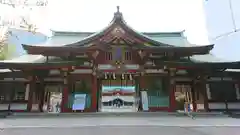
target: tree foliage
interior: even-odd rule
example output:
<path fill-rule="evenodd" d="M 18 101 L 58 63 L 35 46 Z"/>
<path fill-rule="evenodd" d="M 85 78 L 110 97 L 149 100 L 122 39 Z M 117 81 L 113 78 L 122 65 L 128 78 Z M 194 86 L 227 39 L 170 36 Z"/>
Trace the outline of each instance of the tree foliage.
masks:
<path fill-rule="evenodd" d="M 0 34 L 1 32 L 0 37 L 0 60 L 4 60 L 10 58 L 14 52 L 15 50 L 14 46 L 12 45 L 8 45 L 8 42 L 9 36 L 12 36 L 12 34 L 13 33 L 9 32 L 8 28 L 6 28 L 2 27 L 0 30 Z"/>
<path fill-rule="evenodd" d="M 0 47 L 4 49 L 2 50 L 4 51 L 0 52 L 0 60 L 4 60 L 12 58 L 13 55 L 16 49 L 14 45 L 5 45 L 2 47 Z"/>
<path fill-rule="evenodd" d="M 15 38 L 18 40 L 19 40 L 16 34 L 15 36 L 10 30 L 10 28 L 15 27 L 16 27 L 14 22 L 13 24 L 12 21 L 6 20 L 1 20 L 1 17 L 0 20 L 0 60 L 11 58 L 16 49 L 14 45 L 10 45 L 8 44 L 10 36 Z M 15 8 L 18 6 L 24 7 L 25 8 L 29 8 L 31 13 L 31 11 L 33 6 L 42 7 L 46 7 L 48 3 L 48 1 L 46 0 L 37 0 L 31 4 L 30 4 L 31 2 L 27 0 L 23 0 L 20 2 L 14 1 L 16 0 L 0 0 L 0 4 L 3 4 L 8 5 L 14 8 Z M 18 27 L 20 26 L 21 29 L 25 30 L 34 34 L 36 33 L 37 27 L 33 23 L 29 23 L 29 21 L 25 18 L 27 17 L 20 17 L 21 19 L 21 21 Z"/>

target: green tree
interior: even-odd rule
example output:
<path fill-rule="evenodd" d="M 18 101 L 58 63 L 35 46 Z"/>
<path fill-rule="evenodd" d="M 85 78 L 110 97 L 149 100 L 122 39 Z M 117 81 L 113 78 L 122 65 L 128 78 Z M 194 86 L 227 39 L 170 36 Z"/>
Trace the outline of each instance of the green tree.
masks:
<path fill-rule="evenodd" d="M 0 60 L 3 60 L 11 58 L 15 51 L 15 47 L 14 45 L 10 45 L 8 44 L 8 40 L 9 36 L 13 36 L 12 33 L 7 30 L 5 30 L 5 32 L 3 27 L 0 31 L 1 35 L 0 36 Z"/>
<path fill-rule="evenodd" d="M 12 58 L 14 53 L 15 53 L 15 49 L 16 50 L 14 45 L 7 44 L 2 47 L 1 48 L 2 51 L 0 53 L 0 60 L 4 60 Z"/>

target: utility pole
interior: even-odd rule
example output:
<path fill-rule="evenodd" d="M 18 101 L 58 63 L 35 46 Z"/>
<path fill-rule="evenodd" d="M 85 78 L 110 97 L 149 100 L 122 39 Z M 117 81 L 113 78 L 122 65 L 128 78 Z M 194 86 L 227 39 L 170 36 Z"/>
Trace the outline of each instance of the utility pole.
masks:
<path fill-rule="evenodd" d="M 218 36 L 213 39 L 216 40 L 217 40 L 227 36 L 231 36 L 230 35 L 240 31 L 240 28 L 237 28 L 236 24 L 236 20 L 233 7 L 232 0 L 228 0 L 228 4 L 231 18 L 232 24 L 233 29 L 229 32 L 223 33 L 225 34 L 218 35 Z"/>

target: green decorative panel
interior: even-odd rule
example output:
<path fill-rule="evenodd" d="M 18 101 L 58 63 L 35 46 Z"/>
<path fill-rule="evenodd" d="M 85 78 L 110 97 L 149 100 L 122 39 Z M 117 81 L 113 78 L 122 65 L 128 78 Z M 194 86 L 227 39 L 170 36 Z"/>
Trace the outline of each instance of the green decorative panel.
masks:
<path fill-rule="evenodd" d="M 156 90 L 156 91 L 149 93 L 148 91 L 148 101 L 149 107 L 168 107 L 169 105 L 169 96 L 164 94 L 161 94 L 161 91 Z"/>
<path fill-rule="evenodd" d="M 68 95 L 68 97 L 67 108 L 72 108 L 74 98 L 74 94 L 72 94 Z"/>
<path fill-rule="evenodd" d="M 88 94 L 86 96 L 86 108 L 90 108 L 91 106 L 91 96 L 92 95 Z"/>
<path fill-rule="evenodd" d="M 148 101 L 149 107 L 169 107 L 169 93 L 167 85 L 168 84 L 166 80 L 167 79 L 157 77 L 153 77 L 151 78 L 150 78 L 147 91 L 148 97 Z"/>
<path fill-rule="evenodd" d="M 74 89 L 74 93 L 79 93 L 90 94 L 91 92 L 91 83 L 90 83 L 86 80 L 79 80 L 81 81 L 76 81 L 75 84 Z"/>

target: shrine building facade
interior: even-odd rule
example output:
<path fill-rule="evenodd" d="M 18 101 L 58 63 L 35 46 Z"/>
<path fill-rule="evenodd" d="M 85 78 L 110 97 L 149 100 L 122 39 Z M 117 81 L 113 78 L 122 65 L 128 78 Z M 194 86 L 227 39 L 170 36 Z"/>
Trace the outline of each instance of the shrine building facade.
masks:
<path fill-rule="evenodd" d="M 190 103 L 192 111 L 203 111 L 240 110 L 240 89 L 239 91 L 240 79 L 239 73 L 240 63 L 237 61 L 225 61 L 217 58 L 209 53 L 215 45 L 196 45 L 190 44 L 182 32 L 138 32 L 127 25 L 119 8 L 118 9 L 109 25 L 99 32 L 85 32 L 53 31 L 53 36 L 49 38 L 47 42 L 40 44 L 29 45 L 23 44 L 26 54 L 14 59 L 0 61 L 0 110 L 18 111 L 25 112 L 44 112 L 50 108 L 54 111 L 54 106 L 59 102 L 61 112 L 83 112 L 128 111 L 132 112 L 143 111 L 166 111 L 173 112 L 181 108 L 182 102 L 186 102 Z M 76 103 L 83 105 L 81 111 L 74 109 Z M 84 101 L 79 102 L 75 99 L 77 94 L 83 97 Z"/>

